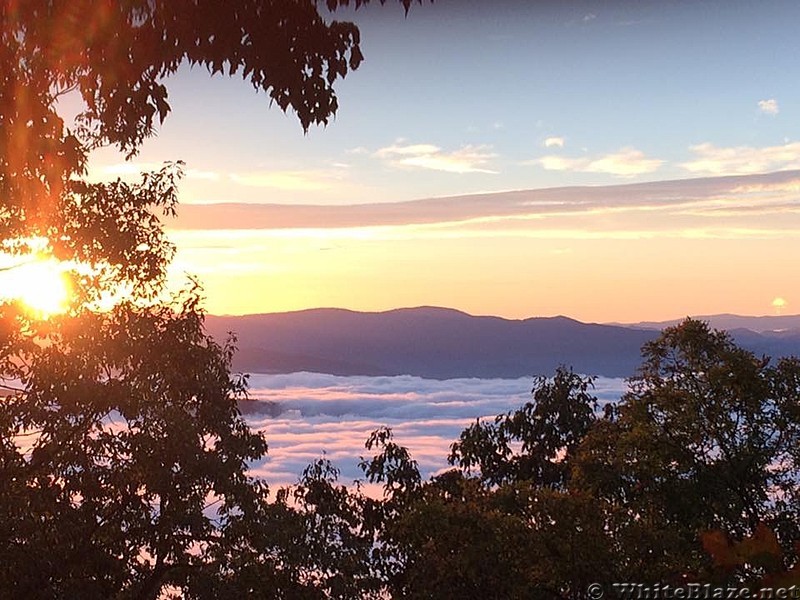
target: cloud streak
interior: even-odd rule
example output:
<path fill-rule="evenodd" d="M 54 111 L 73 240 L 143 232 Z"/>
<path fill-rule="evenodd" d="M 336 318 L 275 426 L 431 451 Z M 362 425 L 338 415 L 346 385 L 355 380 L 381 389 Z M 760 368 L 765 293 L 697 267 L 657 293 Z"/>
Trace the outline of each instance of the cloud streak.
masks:
<path fill-rule="evenodd" d="M 459 174 L 474 173 L 497 174 L 496 170 L 490 169 L 487 165 L 497 155 L 492 152 L 490 147 L 485 145 L 466 145 L 456 150 L 448 152 L 433 144 L 406 144 L 400 142 L 380 149 L 374 155 L 395 167 L 425 169 Z"/>
<path fill-rule="evenodd" d="M 293 171 L 260 171 L 244 173 L 235 173 L 230 175 L 231 181 L 239 185 L 277 189 L 287 191 L 313 192 L 323 190 L 339 184 L 343 178 L 342 173 L 334 171 L 311 171 L 297 170 Z"/>
<path fill-rule="evenodd" d="M 90 180 L 95 181 L 102 181 L 112 178 L 119 178 L 125 181 L 138 181 L 144 173 L 158 171 L 164 167 L 165 163 L 145 162 L 118 162 L 92 168 L 90 174 Z M 215 171 L 191 168 L 185 171 L 185 178 L 192 180 L 219 181 L 223 175 Z"/>
<path fill-rule="evenodd" d="M 684 169 L 692 173 L 720 175 L 755 174 L 770 171 L 796 169 L 800 168 L 800 142 L 795 142 L 782 145 L 756 148 L 751 146 L 717 147 L 710 143 L 704 143 L 690 147 L 691 152 L 695 155 L 695 159 L 681 164 Z"/>
<path fill-rule="evenodd" d="M 784 171 L 765 175 L 723 177 L 590 187 L 574 187 L 513 191 L 401 202 L 352 205 L 211 204 L 205 205 L 181 205 L 177 221 L 167 223 L 175 230 L 268 230 L 288 236 L 307 235 L 315 231 L 322 237 L 321 231 L 340 231 L 344 237 L 381 235 L 387 232 L 374 229 L 411 225 L 443 231 L 455 228 L 479 228 L 486 231 L 498 228 L 528 230 L 538 223 L 543 232 L 574 229 L 586 219 L 595 219 L 598 215 L 639 217 L 658 212 L 664 217 L 686 217 L 680 224 L 682 228 L 694 229 L 708 226 L 696 224 L 696 217 L 717 216 L 723 213 L 779 215 L 800 210 L 796 198 L 800 183 L 800 171 Z M 728 228 L 740 228 L 753 225 L 749 222 L 725 223 Z M 665 222 L 663 217 L 657 223 L 647 222 L 648 230 Z"/>
<path fill-rule="evenodd" d="M 528 162 L 528 163 L 540 166 L 546 170 L 568 171 L 607 174 L 619 177 L 631 177 L 654 172 L 660 168 L 664 161 L 659 159 L 649 158 L 642 152 L 633 148 L 624 148 L 616 152 L 594 157 L 580 157 L 574 158 L 555 155 L 548 155 Z"/>

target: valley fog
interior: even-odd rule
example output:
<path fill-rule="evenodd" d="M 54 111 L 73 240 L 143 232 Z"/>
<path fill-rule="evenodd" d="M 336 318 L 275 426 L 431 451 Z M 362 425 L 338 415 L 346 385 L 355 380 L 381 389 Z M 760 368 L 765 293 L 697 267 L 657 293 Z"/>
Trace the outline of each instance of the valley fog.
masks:
<path fill-rule="evenodd" d="M 410 376 L 373 377 L 359 376 L 348 377 L 303 372 L 277 375 L 252 374 L 250 378 L 249 400 L 241 404 L 250 427 L 264 432 L 270 447 L 267 459 L 253 465 L 252 472 L 267 481 L 272 487 L 295 483 L 305 467 L 324 454 L 340 471 L 340 482 L 349 484 L 363 475 L 358 467 L 359 457 L 368 455 L 363 445 L 371 431 L 384 425 L 393 429 L 396 443 L 409 448 L 424 478 L 445 469 L 450 446 L 463 429 L 479 418 L 489 418 L 518 408 L 530 399 L 533 377 L 513 379 L 465 379 L 434 380 Z M 594 391 L 600 406 L 619 399 L 626 389 L 626 380 L 617 378 L 596 378 Z"/>

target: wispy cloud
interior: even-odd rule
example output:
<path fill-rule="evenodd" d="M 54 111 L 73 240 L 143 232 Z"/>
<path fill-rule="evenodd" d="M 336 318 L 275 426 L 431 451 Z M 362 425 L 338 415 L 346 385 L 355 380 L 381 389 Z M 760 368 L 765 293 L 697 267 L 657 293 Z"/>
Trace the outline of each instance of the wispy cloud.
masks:
<path fill-rule="evenodd" d="M 739 221 L 717 224 L 732 227 L 750 226 L 753 214 L 772 215 L 776 223 L 784 223 L 787 212 L 800 210 L 796 201 L 800 171 L 781 171 L 769 174 L 666 181 L 604 186 L 555 188 L 498 192 L 400 202 L 351 205 L 273 204 L 230 204 L 182 205 L 173 227 L 186 230 L 266 230 L 291 232 L 311 229 L 341 231 L 352 237 L 356 231 L 366 234 L 372 228 L 399 227 L 409 225 L 430 227 L 447 228 L 479 228 L 485 231 L 531 229 L 534 222 L 541 222 L 546 228 L 596 226 L 597 215 L 614 216 L 615 222 L 641 222 L 649 228 L 652 224 L 650 214 L 657 211 L 664 216 L 656 222 L 667 228 L 667 217 L 678 219 L 680 227 L 695 227 L 697 217 L 742 216 Z M 374 232 L 376 236 L 388 235 L 382 230 Z"/>
<path fill-rule="evenodd" d="M 498 171 L 488 168 L 488 163 L 497 156 L 488 145 L 465 145 L 454 151 L 445 151 L 441 147 L 431 144 L 405 144 L 401 141 L 375 151 L 375 156 L 387 161 L 394 166 L 427 169 L 455 173 L 496 173 Z"/>
<path fill-rule="evenodd" d="M 219 181 L 221 178 L 221 174 L 215 171 L 196 169 L 189 169 L 186 173 L 186 178 L 191 179 L 209 181 Z"/>
<path fill-rule="evenodd" d="M 769 99 L 765 99 L 758 102 L 758 107 L 760 111 L 765 114 L 776 116 L 779 112 L 779 106 L 777 100 L 773 98 Z"/>
<path fill-rule="evenodd" d="M 779 196 L 789 192 L 795 194 L 800 193 L 800 178 L 791 178 L 774 182 L 756 183 L 747 183 L 730 190 L 735 194 L 758 194 L 773 193 Z"/>
<path fill-rule="evenodd" d="M 164 167 L 164 163 L 146 162 L 119 162 L 98 166 L 92 169 L 90 176 L 90 180 L 104 180 L 110 178 L 119 178 L 128 181 L 134 181 L 139 179 L 141 175 L 147 172 L 157 171 Z M 185 171 L 185 175 L 187 179 L 211 181 L 217 181 L 221 179 L 221 174 L 215 171 L 192 168 Z"/>
<path fill-rule="evenodd" d="M 547 137 L 544 142 L 544 146 L 548 148 L 555 147 L 560 147 L 558 148 L 564 147 L 565 141 L 563 137 L 555 136 Z"/>
<path fill-rule="evenodd" d="M 573 158 L 554 155 L 545 156 L 528 162 L 530 164 L 536 164 L 547 170 L 586 172 L 608 174 L 620 177 L 631 177 L 654 172 L 663 164 L 663 160 L 648 157 L 641 151 L 634 148 L 624 148 L 616 152 L 605 155 L 593 157 L 577 157 Z"/>
<path fill-rule="evenodd" d="M 366 147 L 362 146 L 357 146 L 346 150 L 347 155 L 348 154 L 357 155 L 362 155 L 369 154 L 369 151 Z"/>
<path fill-rule="evenodd" d="M 710 143 L 704 143 L 690 147 L 691 152 L 695 155 L 695 159 L 681 164 L 683 168 L 692 173 L 705 173 L 717 175 L 748 174 L 762 173 L 768 171 L 792 169 L 800 167 L 800 141 L 783 145 L 757 148 L 748 146 L 726 147 L 717 147 Z"/>
<path fill-rule="evenodd" d="M 109 178 L 120 178 L 124 180 L 133 180 L 138 179 L 143 173 L 151 171 L 157 171 L 163 167 L 163 163 L 145 162 L 119 162 L 95 167 L 91 169 L 90 179 L 95 180 L 104 180 Z"/>
<path fill-rule="evenodd" d="M 235 183 L 246 186 L 270 188 L 288 191 L 317 191 L 326 189 L 342 180 L 342 174 L 334 171 L 294 170 L 287 171 L 259 171 L 231 174 L 230 179 Z"/>

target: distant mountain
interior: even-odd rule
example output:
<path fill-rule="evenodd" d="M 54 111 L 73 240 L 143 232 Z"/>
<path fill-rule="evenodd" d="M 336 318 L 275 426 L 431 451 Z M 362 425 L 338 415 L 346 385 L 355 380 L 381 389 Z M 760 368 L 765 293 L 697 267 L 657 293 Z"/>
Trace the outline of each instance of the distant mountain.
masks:
<path fill-rule="evenodd" d="M 714 328 L 727 330 L 746 329 L 757 333 L 770 332 L 785 332 L 795 330 L 800 332 L 800 315 L 762 316 L 743 316 L 731 314 L 719 314 L 715 315 L 695 316 L 693 318 L 709 322 Z M 645 329 L 653 329 L 660 330 L 668 326 L 675 325 L 684 319 L 675 319 L 667 321 L 655 321 L 641 322 L 629 324 L 613 323 L 613 325 L 621 325 Z"/>
<path fill-rule="evenodd" d="M 754 352 L 758 355 L 765 355 L 775 357 L 790 355 L 800 355 L 800 315 L 770 316 L 744 316 L 729 314 L 697 316 L 693 318 L 708 322 L 712 327 L 727 330 L 738 344 Z M 638 329 L 660 330 L 666 327 L 679 323 L 681 319 L 658 322 L 643 322 L 632 324 L 626 326 Z"/>
<path fill-rule="evenodd" d="M 513 320 L 489 316 L 473 316 L 452 309 L 421 307 L 374 313 L 357 312 L 339 309 L 316 309 L 294 312 L 239 316 L 208 316 L 208 331 L 220 340 L 230 331 L 237 333 L 239 350 L 234 361 L 234 368 L 246 372 L 279 373 L 310 371 L 341 375 L 410 375 L 438 379 L 461 377 L 492 378 L 511 378 L 550 374 L 562 363 L 580 372 L 611 377 L 631 376 L 639 364 L 641 345 L 659 335 L 653 328 L 583 323 L 566 317 L 536 318 Z M 734 333 L 741 344 L 760 354 L 767 353 L 771 355 L 800 354 L 800 336 L 782 336 L 739 331 Z"/>

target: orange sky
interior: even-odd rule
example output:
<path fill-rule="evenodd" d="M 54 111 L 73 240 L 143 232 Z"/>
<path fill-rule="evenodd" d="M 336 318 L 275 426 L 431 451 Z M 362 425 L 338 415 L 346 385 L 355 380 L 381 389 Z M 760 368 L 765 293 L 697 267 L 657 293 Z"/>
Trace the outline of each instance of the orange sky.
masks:
<path fill-rule="evenodd" d="M 327 126 L 303 131 L 295 115 L 285 115 L 238 78 L 210 77 L 206 70 L 183 67 L 167 82 L 172 113 L 132 162 L 105 148 L 92 156 L 92 178 L 132 177 L 167 160 L 185 160 L 188 169 L 180 190 L 180 220 L 170 224 L 179 251 L 172 278 L 176 286 L 188 271 L 205 284 L 208 309 L 214 313 L 269 312 L 328 306 L 372 311 L 418 305 L 442 305 L 475 313 L 519 317 L 562 314 L 590 321 L 637 321 L 719 313 L 762 314 L 799 313 L 800 211 L 800 81 L 798 73 L 800 3 L 790 0 L 758 2 L 471 2 L 439 0 L 404 11 L 398 3 L 336 14 L 359 23 L 365 62 L 337 88 L 339 111 Z M 511 194 L 479 192 L 538 190 Z"/>
<path fill-rule="evenodd" d="M 588 321 L 633 321 L 718 313 L 775 314 L 774 299 L 785 299 L 784 314 L 792 312 L 792 300 L 800 297 L 800 280 L 794 275 L 800 260 L 800 222 L 795 199 L 800 182 L 798 171 L 770 175 L 704 179 L 590 188 L 572 188 L 474 196 L 396 204 L 329 207 L 240 205 L 184 206 L 171 234 L 179 249 L 172 281 L 181 282 L 183 273 L 197 274 L 204 285 L 209 312 L 231 314 L 283 311 L 328 306 L 370 311 L 421 305 L 448 306 L 476 314 L 491 314 L 515 318 L 561 314 Z"/>

